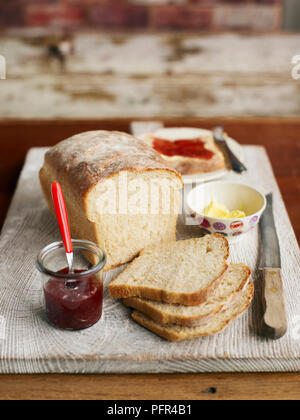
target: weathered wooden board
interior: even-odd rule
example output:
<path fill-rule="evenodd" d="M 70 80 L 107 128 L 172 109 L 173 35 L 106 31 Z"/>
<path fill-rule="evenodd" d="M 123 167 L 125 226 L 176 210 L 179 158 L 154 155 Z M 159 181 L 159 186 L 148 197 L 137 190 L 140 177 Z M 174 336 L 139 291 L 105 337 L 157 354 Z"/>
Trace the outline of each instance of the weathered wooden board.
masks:
<path fill-rule="evenodd" d="M 260 282 L 257 271 L 260 242 L 257 230 L 253 230 L 245 239 L 231 245 L 231 260 L 242 261 L 251 266 L 256 287 L 256 296 L 249 311 L 232 324 L 224 332 L 214 336 L 177 343 L 166 342 L 134 323 L 130 318 L 130 310 L 124 307 L 117 301 L 111 300 L 105 290 L 104 315 L 100 323 L 83 332 L 68 332 L 53 328 L 47 324 L 42 306 L 42 293 L 39 275 L 35 268 L 35 257 L 42 247 L 59 238 L 56 222 L 50 214 L 42 197 L 37 176 L 46 149 L 33 149 L 29 152 L 0 240 L 0 373 L 27 373 L 68 372 L 72 373 L 141 372 L 174 372 L 279 371 L 300 371 L 300 287 L 299 280 L 300 254 L 298 245 L 279 191 L 265 149 L 246 145 L 245 154 L 249 171 L 241 176 L 231 172 L 227 177 L 258 187 L 265 193 L 272 191 L 274 195 L 276 220 L 281 246 L 284 284 L 287 306 L 289 329 L 287 335 L 279 341 L 270 341 L 259 336 L 259 326 L 261 315 L 261 303 Z M 178 228 L 178 237 L 200 236 L 199 227 L 183 225 L 181 218 Z M 107 275 L 106 284 L 117 272 L 113 271 Z"/>
<path fill-rule="evenodd" d="M 53 62 L 45 59 L 45 41 L 41 33 L 26 28 L 24 33 L 17 31 L 6 35 L 1 31 L 0 50 L 7 62 L 7 79 L 1 85 L 0 114 L 2 118 L 43 119 L 67 118 L 72 120 L 86 118 L 117 118 L 121 116 L 129 118 L 168 117 L 242 117 L 246 116 L 279 117 L 299 117 L 299 83 L 292 78 L 292 57 L 299 53 L 299 33 L 250 34 L 216 33 L 211 34 L 189 33 L 185 31 L 149 33 L 132 31 L 120 34 L 114 32 L 90 31 L 73 31 L 74 54 L 68 58 L 65 72 L 59 71 Z"/>

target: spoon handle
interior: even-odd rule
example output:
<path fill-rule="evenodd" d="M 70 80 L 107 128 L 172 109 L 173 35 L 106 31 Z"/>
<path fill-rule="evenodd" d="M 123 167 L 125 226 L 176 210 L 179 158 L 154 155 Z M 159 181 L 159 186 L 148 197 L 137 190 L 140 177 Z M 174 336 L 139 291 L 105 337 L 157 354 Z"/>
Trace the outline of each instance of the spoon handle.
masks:
<path fill-rule="evenodd" d="M 53 182 L 52 187 L 52 194 L 54 206 L 62 238 L 65 248 L 67 255 L 73 252 L 72 242 L 71 237 L 68 217 L 64 198 L 62 190 L 60 184 L 57 182 Z"/>

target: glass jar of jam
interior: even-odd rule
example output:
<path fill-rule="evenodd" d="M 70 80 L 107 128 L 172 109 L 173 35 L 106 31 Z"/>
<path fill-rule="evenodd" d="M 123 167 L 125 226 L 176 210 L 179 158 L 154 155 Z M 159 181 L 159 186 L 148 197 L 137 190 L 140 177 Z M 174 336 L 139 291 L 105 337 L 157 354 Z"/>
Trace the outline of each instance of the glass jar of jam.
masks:
<path fill-rule="evenodd" d="M 103 285 L 102 270 L 106 261 L 106 257 L 104 251 L 94 243 L 88 241 L 78 240 L 72 240 L 73 245 L 74 259 L 73 270 L 69 272 L 64 245 L 63 242 L 57 242 L 49 245 L 42 250 L 37 258 L 37 268 L 42 274 L 42 281 L 45 306 L 47 317 L 50 323 L 59 328 L 70 330 L 82 330 L 90 327 L 99 321 L 102 315 L 103 297 Z"/>

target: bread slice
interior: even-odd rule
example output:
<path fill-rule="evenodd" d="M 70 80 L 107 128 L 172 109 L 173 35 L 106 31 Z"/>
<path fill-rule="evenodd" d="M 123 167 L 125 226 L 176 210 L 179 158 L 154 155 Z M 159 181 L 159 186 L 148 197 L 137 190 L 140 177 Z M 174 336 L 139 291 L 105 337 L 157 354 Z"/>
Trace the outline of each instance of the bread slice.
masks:
<path fill-rule="evenodd" d="M 237 294 L 245 287 L 249 279 L 251 273 L 250 268 L 241 263 L 239 264 L 231 264 L 219 284 L 214 293 L 209 299 L 198 306 L 188 306 L 158 302 L 135 297 L 130 297 L 123 300 L 124 305 L 135 309 L 143 313 L 153 320 L 161 324 L 175 324 L 192 327 L 199 324 L 199 320 L 206 319 L 218 313 L 235 298 Z"/>
<path fill-rule="evenodd" d="M 162 325 L 152 320 L 148 317 L 140 312 L 136 311 L 132 312 L 132 318 L 141 325 L 161 337 L 171 341 L 178 341 L 196 338 L 202 336 L 207 336 L 218 333 L 223 330 L 234 320 L 248 308 L 254 296 L 254 286 L 252 282 L 249 283 L 244 291 L 240 293 L 233 303 L 221 312 L 220 312 L 208 320 L 200 322 L 198 326 L 193 327 L 181 326 L 173 324 L 166 325 Z"/>
<path fill-rule="evenodd" d="M 198 158 L 180 156 L 182 155 L 169 156 L 165 154 L 160 155 L 179 172 L 183 175 L 190 175 L 199 173 L 216 171 L 225 168 L 226 164 L 224 156 L 220 149 L 216 145 L 211 132 L 208 130 L 186 127 L 175 127 L 173 128 L 163 128 L 149 134 L 143 136 L 143 140 L 148 144 L 155 148 L 156 141 L 163 141 L 172 142 L 188 140 L 201 140 L 204 144 L 204 148 L 209 151 L 213 152 L 212 157 L 208 159 L 196 157 Z"/>
<path fill-rule="evenodd" d="M 140 297 L 168 303 L 177 303 L 185 305 L 198 305 L 205 301 L 221 280 L 228 267 L 227 262 L 229 254 L 228 240 L 218 233 L 197 238 L 175 242 L 168 242 L 144 249 L 138 257 L 115 279 L 108 286 L 112 298 Z"/>

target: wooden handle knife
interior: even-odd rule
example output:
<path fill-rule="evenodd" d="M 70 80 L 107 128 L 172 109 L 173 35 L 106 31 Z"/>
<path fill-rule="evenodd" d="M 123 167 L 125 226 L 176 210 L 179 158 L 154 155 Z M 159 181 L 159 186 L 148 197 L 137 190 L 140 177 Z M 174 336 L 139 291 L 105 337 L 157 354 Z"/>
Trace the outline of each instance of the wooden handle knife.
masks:
<path fill-rule="evenodd" d="M 267 205 L 264 213 L 260 221 L 260 229 L 262 248 L 262 255 L 260 264 L 260 268 L 262 276 L 263 285 L 263 304 L 264 310 L 262 331 L 264 336 L 275 340 L 284 336 L 287 331 L 287 317 L 285 305 L 283 282 L 281 268 L 280 248 L 274 220 L 273 207 L 273 195 L 269 193 L 266 197 L 267 201 Z"/>
<path fill-rule="evenodd" d="M 263 326 L 263 335 L 274 340 L 281 338 L 287 333 L 287 320 L 284 296 L 282 277 L 280 268 L 262 268 L 263 292 L 263 303 L 264 307 Z"/>

